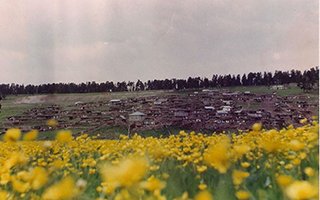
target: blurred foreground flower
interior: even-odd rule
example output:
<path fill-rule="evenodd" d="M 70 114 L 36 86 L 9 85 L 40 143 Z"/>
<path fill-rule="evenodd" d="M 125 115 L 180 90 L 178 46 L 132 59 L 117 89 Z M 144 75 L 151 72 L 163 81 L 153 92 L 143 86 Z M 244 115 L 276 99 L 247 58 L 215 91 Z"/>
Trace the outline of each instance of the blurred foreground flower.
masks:
<path fill-rule="evenodd" d="M 204 161 L 212 167 L 219 171 L 221 173 L 226 173 L 231 163 L 230 162 L 231 155 L 230 154 L 230 143 L 229 139 L 225 137 L 220 142 L 213 145 L 209 146 L 208 150 L 204 155 Z"/>
<path fill-rule="evenodd" d="M 107 164 L 103 166 L 102 167 L 100 172 L 101 172 L 103 178 L 110 186 L 115 188 L 120 187 L 129 187 L 140 181 L 145 175 L 147 171 L 148 167 L 148 163 L 146 159 L 144 158 L 127 158 L 123 160 L 117 165 L 113 165 Z"/>
<path fill-rule="evenodd" d="M 262 124 L 260 123 L 255 123 L 254 125 L 253 123 L 252 130 L 255 131 L 260 131 L 262 128 Z"/>
<path fill-rule="evenodd" d="M 42 199 L 47 200 L 54 200 L 71 199 L 78 195 L 78 191 L 76 189 L 75 183 L 73 179 L 70 177 L 66 177 L 59 182 L 57 183 L 45 190 L 44 194 L 42 195 Z"/>
<path fill-rule="evenodd" d="M 250 194 L 246 191 L 242 190 L 240 190 L 236 192 L 236 197 L 240 200 L 246 200 L 250 198 Z"/>
<path fill-rule="evenodd" d="M 304 199 L 309 199 L 317 197 L 318 193 L 318 188 L 310 183 L 306 181 L 295 181 L 287 187 L 286 192 L 287 196 L 291 199 L 297 200 Z"/>
<path fill-rule="evenodd" d="M 23 140 L 28 141 L 32 141 L 36 139 L 38 135 L 38 130 L 32 130 L 28 132 L 23 136 Z"/>
<path fill-rule="evenodd" d="M 54 119 L 50 119 L 47 121 L 47 125 L 51 127 L 55 127 L 58 126 L 58 121 Z"/>
<path fill-rule="evenodd" d="M 197 200 L 213 200 L 213 196 L 206 190 L 199 192 L 195 197 L 194 199 Z"/>
<path fill-rule="evenodd" d="M 5 142 L 6 141 L 14 142 L 20 139 L 21 135 L 21 130 L 17 128 L 11 128 L 7 130 L 3 138 Z"/>
<path fill-rule="evenodd" d="M 56 136 L 56 140 L 63 143 L 69 142 L 73 140 L 72 133 L 71 131 L 65 130 L 61 130 L 63 131 L 59 131 Z"/>

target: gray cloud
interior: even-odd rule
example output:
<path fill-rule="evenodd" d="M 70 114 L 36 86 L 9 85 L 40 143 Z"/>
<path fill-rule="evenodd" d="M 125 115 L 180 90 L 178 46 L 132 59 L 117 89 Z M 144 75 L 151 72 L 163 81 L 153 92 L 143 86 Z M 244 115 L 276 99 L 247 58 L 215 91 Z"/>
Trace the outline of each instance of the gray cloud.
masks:
<path fill-rule="evenodd" d="M 230 73 L 245 73 L 251 71 L 273 71 L 277 69 L 304 69 L 318 65 L 318 36 L 319 32 L 318 15 L 318 1 L 310 0 L 303 1 L 297 0 L 273 0 L 267 1 L 245 0 L 236 1 L 228 0 L 186 0 L 182 1 L 140 0 L 133 1 L 127 0 L 32 0 L 28 1 L 16 0 L 0 2 L 0 82 L 35 83 L 58 82 L 78 82 L 94 80 L 99 81 L 113 80 L 115 81 L 174 77 L 185 78 L 189 76 L 210 76 L 215 73 L 223 74 Z"/>

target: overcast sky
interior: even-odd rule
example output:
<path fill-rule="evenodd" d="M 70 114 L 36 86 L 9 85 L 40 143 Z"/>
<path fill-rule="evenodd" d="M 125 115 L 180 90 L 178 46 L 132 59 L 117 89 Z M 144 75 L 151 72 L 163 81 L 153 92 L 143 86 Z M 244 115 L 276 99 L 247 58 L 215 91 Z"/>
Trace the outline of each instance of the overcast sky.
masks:
<path fill-rule="evenodd" d="M 145 80 L 157 78 L 186 78 L 190 76 L 210 77 L 214 74 L 245 73 L 252 71 L 268 71 L 294 69 L 304 70 L 318 65 L 319 7 L 318 0 L 262 0 L 176 0 L 0 0 L 0 83 L 31 83 L 35 84 L 53 82 L 77 82 L 93 81 L 101 82 L 109 80 L 117 81 L 124 80 Z"/>

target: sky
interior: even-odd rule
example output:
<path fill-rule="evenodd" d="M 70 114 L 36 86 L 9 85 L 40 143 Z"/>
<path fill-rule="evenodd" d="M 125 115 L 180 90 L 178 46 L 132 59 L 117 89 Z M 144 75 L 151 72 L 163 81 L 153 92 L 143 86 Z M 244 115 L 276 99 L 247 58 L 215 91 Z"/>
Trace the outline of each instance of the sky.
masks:
<path fill-rule="evenodd" d="M 263 71 L 287 70 L 294 69 L 304 70 L 319 65 L 319 0 L 267 0 L 263 1 L 251 0 L 100 0 L 0 0 L 0 83 L 39 84 L 57 82 L 73 82 L 77 83 L 89 81 L 103 82 L 108 81 L 129 81 L 170 78 L 205 77 L 211 78 L 213 74 L 233 74 Z"/>

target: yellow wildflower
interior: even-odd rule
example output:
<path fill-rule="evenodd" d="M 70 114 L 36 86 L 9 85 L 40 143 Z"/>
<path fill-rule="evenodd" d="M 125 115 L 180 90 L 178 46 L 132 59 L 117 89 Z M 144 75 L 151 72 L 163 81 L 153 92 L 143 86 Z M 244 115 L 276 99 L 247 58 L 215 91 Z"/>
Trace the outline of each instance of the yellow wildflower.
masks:
<path fill-rule="evenodd" d="M 246 177 L 247 178 L 250 174 L 247 172 L 246 172 L 238 170 L 234 170 L 232 174 L 233 182 L 234 185 L 240 185 Z"/>
<path fill-rule="evenodd" d="M 212 197 L 211 193 L 206 190 L 199 192 L 194 198 L 194 200 L 213 200 L 213 195 Z"/>
<path fill-rule="evenodd" d="M 242 167 L 247 168 L 251 165 L 250 164 L 249 162 L 242 162 L 241 165 Z"/>
<path fill-rule="evenodd" d="M 305 145 L 303 145 L 305 144 L 297 140 L 292 140 L 289 144 L 289 146 L 292 150 L 297 151 L 298 151 L 304 148 Z"/>
<path fill-rule="evenodd" d="M 204 190 L 207 189 L 207 185 L 203 183 L 200 183 L 198 186 L 198 187 L 200 190 Z"/>
<path fill-rule="evenodd" d="M 2 185 L 6 185 L 11 179 L 10 173 L 1 173 L 0 176 L 0 184 Z"/>
<path fill-rule="evenodd" d="M 167 179 L 171 176 L 167 173 L 162 173 L 162 177 L 163 179 Z"/>
<path fill-rule="evenodd" d="M 38 135 L 38 130 L 32 130 L 28 132 L 23 136 L 23 140 L 27 141 L 31 141 L 36 139 Z"/>
<path fill-rule="evenodd" d="M 289 170 L 293 168 L 293 165 L 291 164 L 287 164 L 286 166 L 285 164 L 285 169 Z"/>
<path fill-rule="evenodd" d="M 204 166 L 198 166 L 196 167 L 197 171 L 197 172 L 201 173 L 207 170 L 207 166 L 203 165 Z"/>
<path fill-rule="evenodd" d="M 148 167 L 148 163 L 146 159 L 144 158 L 129 158 L 122 160 L 118 166 L 107 165 L 103 166 L 101 170 L 102 176 L 105 181 L 115 185 L 118 186 L 123 186 L 127 187 L 132 185 L 136 183 L 142 179 L 147 171 Z"/>
<path fill-rule="evenodd" d="M 254 125 L 253 123 L 252 130 L 255 131 L 260 131 L 262 127 L 262 124 L 260 123 L 255 123 Z"/>
<path fill-rule="evenodd" d="M 250 151 L 250 147 L 248 145 L 244 145 L 244 144 L 242 145 L 235 145 L 234 148 L 235 153 L 237 157 L 237 158 L 241 158 L 241 156 L 242 156 Z"/>
<path fill-rule="evenodd" d="M 30 184 L 27 182 L 23 182 L 19 180 L 18 181 L 16 177 L 13 177 L 12 180 L 12 186 L 14 190 L 20 193 L 24 193 L 28 191 L 30 188 Z"/>
<path fill-rule="evenodd" d="M 14 166 L 18 165 L 22 165 L 26 163 L 28 161 L 28 157 L 26 157 L 23 153 L 19 152 L 13 152 L 8 160 L 4 163 L 4 167 L 5 169 L 9 169 L 13 167 Z"/>
<path fill-rule="evenodd" d="M 287 187 L 286 192 L 287 196 L 291 199 L 309 199 L 314 198 L 317 196 L 318 192 L 318 188 L 315 186 L 306 181 L 296 181 Z"/>
<path fill-rule="evenodd" d="M 166 186 L 165 182 L 161 181 L 153 176 L 152 176 L 147 179 L 148 180 L 140 183 L 141 187 L 149 191 L 161 190 Z"/>
<path fill-rule="evenodd" d="M 115 196 L 114 200 L 131 200 L 132 198 L 128 190 L 127 189 L 123 189 Z"/>
<path fill-rule="evenodd" d="M 304 159 L 308 156 L 307 155 L 305 152 L 301 152 L 299 155 L 299 158 L 303 160 Z"/>
<path fill-rule="evenodd" d="M 76 189 L 74 180 L 70 177 L 66 177 L 59 182 L 46 189 L 42 196 L 42 199 L 47 200 L 56 200 L 67 199 L 71 199 L 76 196 L 77 196 L 78 192 Z"/>
<path fill-rule="evenodd" d="M 250 195 L 247 191 L 241 190 L 240 190 L 236 192 L 236 195 L 237 199 L 242 200 L 244 200 L 249 199 Z"/>
<path fill-rule="evenodd" d="M 5 191 L 1 190 L 0 191 L 0 199 L 6 200 L 7 198 L 8 200 L 9 194 L 9 193 Z"/>
<path fill-rule="evenodd" d="M 72 141 L 73 137 L 72 136 L 72 132 L 67 130 L 62 130 L 64 131 L 59 131 L 56 136 L 56 140 L 63 143 Z"/>
<path fill-rule="evenodd" d="M 303 119 L 302 119 L 299 121 L 301 124 L 305 124 L 308 120 L 309 119 L 305 118 Z"/>
<path fill-rule="evenodd" d="M 230 162 L 231 155 L 230 154 L 229 147 L 230 149 L 230 144 L 229 140 L 225 139 L 220 142 L 220 143 L 213 145 L 209 146 L 208 150 L 204 155 L 204 161 L 210 165 L 221 173 L 226 173 L 231 163 Z"/>
<path fill-rule="evenodd" d="M 25 182 L 26 182 L 30 181 L 32 177 L 31 176 L 30 172 L 25 171 L 21 171 L 17 173 L 17 178 Z"/>
<path fill-rule="evenodd" d="M 301 161 L 300 159 L 296 158 L 292 160 L 292 164 L 295 165 L 300 165 Z"/>
<path fill-rule="evenodd" d="M 277 177 L 277 181 L 280 186 L 285 187 L 292 183 L 293 181 L 292 177 L 290 176 L 285 175 L 281 175 Z"/>
<path fill-rule="evenodd" d="M 311 177 L 315 175 L 315 171 L 310 167 L 307 167 L 304 169 L 304 173 L 310 177 Z"/>
<path fill-rule="evenodd" d="M 50 119 L 47 121 L 47 125 L 51 127 L 56 127 L 58 125 L 58 121 L 54 119 Z"/>
<path fill-rule="evenodd" d="M 19 140 L 21 136 L 21 130 L 17 128 L 11 128 L 7 130 L 3 138 L 5 140 L 3 141 L 8 141 L 13 142 Z"/>
<path fill-rule="evenodd" d="M 31 185 L 32 189 L 37 190 L 41 188 L 47 183 L 48 179 L 48 175 L 47 171 L 43 168 L 39 167 L 37 167 L 33 169 L 31 173 L 32 177 L 31 181 Z"/>

